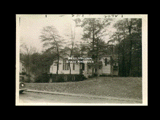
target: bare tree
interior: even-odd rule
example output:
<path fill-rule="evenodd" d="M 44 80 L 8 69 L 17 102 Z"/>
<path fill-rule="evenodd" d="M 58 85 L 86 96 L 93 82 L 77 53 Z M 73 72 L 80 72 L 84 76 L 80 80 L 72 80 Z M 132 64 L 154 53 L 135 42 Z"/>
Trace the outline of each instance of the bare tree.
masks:
<path fill-rule="evenodd" d="M 57 69 L 56 74 L 58 77 L 59 63 L 60 55 L 62 51 L 62 46 L 63 46 L 62 44 L 63 40 L 61 36 L 59 34 L 57 30 L 54 26 L 47 26 L 43 28 L 41 33 L 40 38 L 43 43 L 43 47 L 47 47 L 46 51 L 50 51 L 54 53 L 56 53 L 57 59 Z M 57 80 L 57 77 L 56 78 Z"/>
<path fill-rule="evenodd" d="M 31 56 L 35 53 L 37 52 L 36 48 L 32 46 L 28 46 L 24 43 L 20 45 L 20 60 L 23 64 L 25 66 L 26 72 L 29 76 L 27 77 L 29 77 L 28 80 L 29 78 L 28 82 L 30 82 L 31 72 Z"/>

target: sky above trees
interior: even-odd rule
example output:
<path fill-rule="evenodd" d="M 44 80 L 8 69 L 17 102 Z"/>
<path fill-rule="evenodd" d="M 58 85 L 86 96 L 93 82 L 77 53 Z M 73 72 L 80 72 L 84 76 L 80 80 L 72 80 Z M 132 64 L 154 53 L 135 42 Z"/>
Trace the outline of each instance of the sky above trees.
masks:
<path fill-rule="evenodd" d="M 42 15 L 22 15 L 20 19 L 20 41 L 21 43 L 25 43 L 28 46 L 32 46 L 36 48 L 38 52 L 41 52 L 43 50 L 42 43 L 39 37 L 40 37 L 43 27 L 48 26 L 52 26 L 56 27 L 56 28 L 61 36 L 63 36 L 66 40 L 70 40 L 70 38 L 65 35 L 70 34 L 72 28 L 72 31 L 75 31 L 75 42 L 80 42 L 82 37 L 83 32 L 83 28 L 79 27 L 75 27 L 75 23 L 73 20 L 74 18 L 70 15 L 62 15 L 64 16 L 58 15 L 46 15 L 48 16 Z M 115 28 L 113 28 L 113 24 L 119 19 L 114 18 L 110 26 L 109 25 L 106 32 L 108 32 L 108 36 L 107 34 L 104 39 L 105 39 L 106 43 L 108 41 L 110 36 L 115 32 Z"/>

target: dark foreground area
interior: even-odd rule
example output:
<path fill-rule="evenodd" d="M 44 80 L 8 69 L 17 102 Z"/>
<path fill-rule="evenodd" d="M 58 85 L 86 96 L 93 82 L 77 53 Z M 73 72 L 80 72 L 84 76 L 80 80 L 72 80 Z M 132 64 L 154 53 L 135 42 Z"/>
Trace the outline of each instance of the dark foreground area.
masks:
<path fill-rule="evenodd" d="M 141 102 L 139 102 L 132 100 L 122 99 L 124 100 L 111 98 L 106 99 L 108 98 L 99 98 L 91 97 L 77 96 L 73 96 L 59 95 L 49 94 L 39 93 L 25 92 L 21 94 L 20 93 L 19 100 L 19 104 L 24 105 L 38 105 L 45 104 L 43 105 L 52 104 L 141 104 Z"/>

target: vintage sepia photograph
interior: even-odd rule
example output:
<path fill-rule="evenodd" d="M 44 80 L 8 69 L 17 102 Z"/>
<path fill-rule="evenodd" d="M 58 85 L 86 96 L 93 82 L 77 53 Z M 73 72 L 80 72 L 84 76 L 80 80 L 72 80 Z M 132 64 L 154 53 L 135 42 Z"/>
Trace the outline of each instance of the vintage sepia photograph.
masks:
<path fill-rule="evenodd" d="M 134 105 L 147 105 L 148 100 L 147 89 L 148 91 L 147 68 L 148 70 L 147 61 L 147 49 L 148 15 L 134 14 L 127 15 L 119 14 L 16 14 L 16 90 L 16 105 Z"/>

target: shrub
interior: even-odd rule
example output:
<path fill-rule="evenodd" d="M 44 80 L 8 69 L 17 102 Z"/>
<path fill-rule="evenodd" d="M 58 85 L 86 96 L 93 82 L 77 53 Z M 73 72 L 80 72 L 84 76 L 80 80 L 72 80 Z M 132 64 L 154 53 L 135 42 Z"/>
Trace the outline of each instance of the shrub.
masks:
<path fill-rule="evenodd" d="M 64 82 L 64 74 L 61 74 L 57 76 L 57 81 L 60 82 Z"/>
<path fill-rule="evenodd" d="M 51 76 L 52 80 L 52 82 L 61 82 L 74 81 L 81 81 L 87 78 L 83 75 L 78 75 L 74 74 L 76 75 L 71 74 L 73 75 L 67 74 L 59 74 L 57 77 L 56 74 L 52 74 Z"/>
<path fill-rule="evenodd" d="M 49 82 L 49 78 L 50 78 L 48 74 L 47 73 L 43 73 L 39 75 L 35 78 L 35 82 L 46 83 L 44 82 Z"/>

